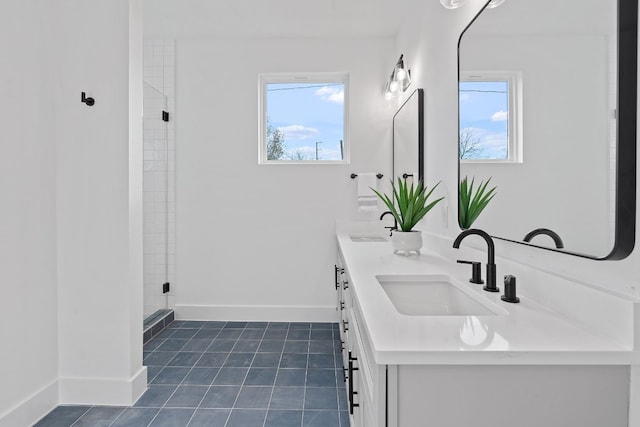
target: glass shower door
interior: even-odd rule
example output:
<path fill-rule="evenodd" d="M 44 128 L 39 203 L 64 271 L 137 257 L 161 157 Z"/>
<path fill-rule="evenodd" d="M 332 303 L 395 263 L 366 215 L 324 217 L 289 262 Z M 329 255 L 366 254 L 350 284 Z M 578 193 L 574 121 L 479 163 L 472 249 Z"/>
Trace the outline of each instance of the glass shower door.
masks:
<path fill-rule="evenodd" d="M 169 178 L 169 163 L 167 98 L 161 91 L 144 82 L 143 114 L 144 130 L 143 134 L 144 154 L 143 195 L 144 241 L 143 245 L 144 257 L 143 267 L 144 271 L 144 316 L 147 320 L 168 308 L 168 295 L 165 291 L 169 281 L 169 200 L 168 196 Z"/>

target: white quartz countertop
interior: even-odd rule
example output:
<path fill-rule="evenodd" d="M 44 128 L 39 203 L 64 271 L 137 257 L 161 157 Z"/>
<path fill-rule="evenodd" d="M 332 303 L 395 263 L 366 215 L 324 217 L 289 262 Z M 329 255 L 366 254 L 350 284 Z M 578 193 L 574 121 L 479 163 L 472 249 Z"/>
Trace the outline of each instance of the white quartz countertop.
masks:
<path fill-rule="evenodd" d="M 337 235 L 340 250 L 351 280 L 349 289 L 356 300 L 362 319 L 360 327 L 368 338 L 376 364 L 482 364 L 495 365 L 526 364 L 625 365 L 639 363 L 638 353 L 607 338 L 593 333 L 585 326 L 571 321 L 560 313 L 554 312 L 521 295 L 521 303 L 512 304 L 501 301 L 503 289 L 501 277 L 497 280 L 500 293 L 483 292 L 482 285 L 468 283 L 472 267 L 447 260 L 423 248 L 422 255 L 403 256 L 394 254 L 390 242 L 353 242 L 349 235 L 372 235 L 370 232 L 338 226 Z M 498 313 L 494 315 L 454 316 L 425 316 L 405 315 L 398 312 L 376 279 L 376 275 L 412 275 L 416 274 L 443 274 L 449 276 Z M 483 280 L 486 260 L 482 259 Z"/>

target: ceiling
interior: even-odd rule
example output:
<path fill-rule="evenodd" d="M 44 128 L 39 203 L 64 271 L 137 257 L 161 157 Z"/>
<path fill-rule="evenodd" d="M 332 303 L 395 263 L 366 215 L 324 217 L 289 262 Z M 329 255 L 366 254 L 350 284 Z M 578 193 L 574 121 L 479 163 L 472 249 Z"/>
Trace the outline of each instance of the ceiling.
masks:
<path fill-rule="evenodd" d="M 238 37 L 278 37 L 353 36 L 391 36 L 396 34 L 411 0 L 213 0 L 145 0 L 144 28 L 145 38 L 189 38 L 233 36 Z"/>

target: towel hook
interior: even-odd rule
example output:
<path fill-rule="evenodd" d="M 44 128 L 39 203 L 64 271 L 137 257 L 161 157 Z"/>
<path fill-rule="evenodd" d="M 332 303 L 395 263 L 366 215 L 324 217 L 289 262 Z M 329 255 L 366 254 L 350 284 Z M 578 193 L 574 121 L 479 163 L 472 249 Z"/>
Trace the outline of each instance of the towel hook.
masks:
<path fill-rule="evenodd" d="M 90 97 L 86 97 L 86 93 L 85 92 L 81 92 L 81 102 L 85 103 L 88 106 L 92 106 L 96 103 L 95 102 L 94 98 Z"/>

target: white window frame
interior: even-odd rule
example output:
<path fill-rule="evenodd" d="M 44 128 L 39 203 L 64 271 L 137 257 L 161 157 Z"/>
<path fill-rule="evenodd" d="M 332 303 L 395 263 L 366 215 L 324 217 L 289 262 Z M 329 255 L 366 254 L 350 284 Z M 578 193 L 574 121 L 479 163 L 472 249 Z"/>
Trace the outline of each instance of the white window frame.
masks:
<path fill-rule="evenodd" d="M 271 73 L 259 75 L 259 111 L 258 164 L 262 165 L 285 164 L 350 164 L 350 156 L 349 119 L 349 73 L 340 72 L 318 72 L 310 73 Z M 271 83 L 296 83 L 294 82 L 307 83 L 342 83 L 344 87 L 343 120 L 343 160 L 267 160 L 267 85 Z"/>
<path fill-rule="evenodd" d="M 465 71 L 460 73 L 460 82 L 488 82 L 507 81 L 509 86 L 508 125 L 508 149 L 509 157 L 506 159 L 458 159 L 462 163 L 523 163 L 523 113 L 522 90 L 522 73 L 518 71 Z"/>

